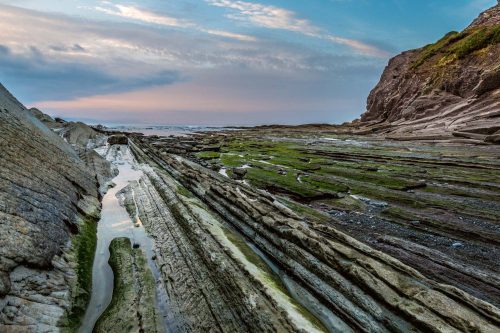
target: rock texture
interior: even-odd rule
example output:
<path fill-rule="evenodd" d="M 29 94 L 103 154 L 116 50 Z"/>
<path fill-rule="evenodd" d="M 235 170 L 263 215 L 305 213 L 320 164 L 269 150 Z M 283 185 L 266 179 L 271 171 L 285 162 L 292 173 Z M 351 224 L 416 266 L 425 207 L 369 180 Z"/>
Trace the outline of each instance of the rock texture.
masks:
<path fill-rule="evenodd" d="M 159 322 L 158 312 L 155 307 L 155 281 L 151 272 L 149 269 L 145 255 L 141 249 L 132 248 L 132 244 L 128 238 L 115 238 L 110 245 L 110 264 L 113 270 L 114 276 L 113 298 L 111 303 L 99 319 L 95 327 L 93 332 L 97 333 L 104 332 L 125 332 L 134 333 L 146 332 L 151 333 L 162 332 Z"/>
<path fill-rule="evenodd" d="M 436 43 L 428 45 L 420 49 L 404 52 L 390 60 L 379 82 L 369 95 L 367 103 L 367 110 L 361 117 L 360 121 L 354 122 L 355 133 L 371 133 L 384 134 L 389 137 L 407 139 L 436 139 L 454 136 L 480 141 L 497 142 L 500 131 L 500 56 L 500 4 L 499 4 L 481 14 L 471 25 L 461 32 L 450 32 Z"/>
<path fill-rule="evenodd" d="M 36 118 L 0 84 L 0 244 L 0 332 L 55 332 L 59 327 L 70 324 L 61 320 L 71 314 L 74 300 L 83 292 L 78 275 L 78 262 L 70 250 L 72 236 L 77 234 L 83 222 L 94 221 L 99 216 L 98 183 L 95 173 L 85 165 L 76 152 L 57 135 Z"/>
<path fill-rule="evenodd" d="M 128 138 L 124 135 L 111 135 L 108 139 L 108 143 L 111 145 L 118 144 L 118 145 L 122 144 L 127 145 L 128 143 Z"/>
<path fill-rule="evenodd" d="M 96 131 L 89 126 L 81 122 L 68 122 L 61 119 L 54 120 L 54 119 L 35 108 L 27 110 L 45 125 L 59 135 L 65 142 L 69 144 L 78 155 L 92 171 L 92 173 L 96 175 L 99 186 L 100 184 L 99 192 L 101 196 L 108 188 L 108 181 L 118 174 L 116 168 L 108 161 L 100 156 L 94 149 L 106 145 L 108 138 L 105 134 Z"/>
<path fill-rule="evenodd" d="M 262 268 L 266 264 L 250 250 L 241 237 L 237 236 L 211 209 L 193 195 L 168 173 L 145 155 L 139 147 L 133 145 L 134 152 L 140 161 L 147 164 L 141 168 L 147 176 L 129 190 L 127 202 L 135 200 L 140 218 L 155 241 L 156 247 L 156 262 L 161 272 L 162 282 L 168 294 L 167 306 L 172 313 L 166 324 L 172 332 L 295 332 L 303 329 L 309 332 L 324 331 L 321 324 L 309 321 L 300 305 L 296 304 L 292 306 L 299 320 L 298 322 L 287 316 L 279 302 L 289 304 L 290 300 L 284 291 L 278 288 L 271 273 Z"/>
<path fill-rule="evenodd" d="M 295 330 L 299 329 L 288 312 L 284 312 L 286 320 L 277 313 L 278 306 L 265 302 L 266 289 L 259 289 L 259 284 L 254 282 L 250 291 L 239 263 L 225 248 L 230 248 L 210 229 L 218 222 L 231 227 L 289 275 L 289 279 L 301 287 L 302 299 L 314 299 L 325 306 L 325 322 L 332 331 L 403 332 L 415 331 L 430 332 L 497 332 L 500 322 L 500 311 L 494 306 L 478 299 L 458 288 L 439 283 L 386 254 L 376 250 L 338 230 L 332 224 L 305 218 L 284 206 L 273 196 L 165 151 L 169 146 L 154 138 L 134 137 L 131 146 L 139 161 L 153 168 L 144 170 L 148 177 L 135 193 L 141 193 L 138 205 L 141 218 L 157 240 L 158 262 L 162 268 L 164 282 L 176 301 L 176 308 L 191 321 L 186 324 L 189 331 L 202 331 L 217 323 L 216 331 Z M 254 316 L 250 294 L 257 303 L 258 322 Z M 202 204 L 185 204 L 191 200 L 201 200 Z M 208 217 L 206 212 L 215 212 L 216 219 Z M 193 323 L 193 313 L 199 314 Z M 268 320 L 282 317 L 278 322 Z M 415 246 L 414 251 L 422 250 Z"/>

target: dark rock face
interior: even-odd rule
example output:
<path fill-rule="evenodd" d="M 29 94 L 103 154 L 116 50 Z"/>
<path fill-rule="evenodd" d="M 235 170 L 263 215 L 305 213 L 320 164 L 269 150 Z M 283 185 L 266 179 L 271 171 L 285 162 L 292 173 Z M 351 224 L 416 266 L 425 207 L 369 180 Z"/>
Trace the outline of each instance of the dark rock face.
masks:
<path fill-rule="evenodd" d="M 108 144 L 113 145 L 117 144 L 120 145 L 124 145 L 128 144 L 128 140 L 127 136 L 123 135 L 113 135 L 108 138 Z"/>
<path fill-rule="evenodd" d="M 473 132 L 482 131 L 480 140 L 498 130 L 500 110 L 500 39 L 500 4 L 482 13 L 467 29 L 460 33 L 451 32 L 435 43 L 416 50 L 407 51 L 391 59 L 382 76 L 380 81 L 370 94 L 367 101 L 367 111 L 361 116 L 361 132 L 390 133 L 395 136 L 408 135 L 449 135 L 454 131 Z"/>
<path fill-rule="evenodd" d="M 233 175 L 235 179 L 243 179 L 243 178 L 247 172 L 247 170 L 243 168 L 233 168 Z"/>
<path fill-rule="evenodd" d="M 0 332 L 19 331 L 55 331 L 59 321 L 71 309 L 71 295 L 70 286 L 74 281 L 75 272 L 71 262 L 64 254 L 69 245 L 72 233 L 77 233 L 80 222 L 86 219 L 95 219 L 99 216 L 98 185 L 95 174 L 61 138 L 38 120 L 0 84 L 0 219 L 1 223 L 0 238 Z M 46 121 L 50 121 L 49 117 L 43 117 Z"/>

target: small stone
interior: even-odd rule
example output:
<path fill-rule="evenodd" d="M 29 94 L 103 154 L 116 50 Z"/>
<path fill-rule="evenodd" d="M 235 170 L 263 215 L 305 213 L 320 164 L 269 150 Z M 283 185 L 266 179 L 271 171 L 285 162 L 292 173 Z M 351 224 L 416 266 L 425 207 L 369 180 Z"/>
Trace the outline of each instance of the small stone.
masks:
<path fill-rule="evenodd" d="M 140 247 L 140 244 L 138 243 L 134 243 L 133 246 L 134 249 L 136 249 Z"/>
<path fill-rule="evenodd" d="M 233 168 L 233 178 L 238 179 L 243 179 L 247 172 L 247 170 L 243 168 Z"/>
<path fill-rule="evenodd" d="M 459 242 L 454 242 L 451 246 L 454 248 L 460 248 L 464 246 L 463 243 Z"/>

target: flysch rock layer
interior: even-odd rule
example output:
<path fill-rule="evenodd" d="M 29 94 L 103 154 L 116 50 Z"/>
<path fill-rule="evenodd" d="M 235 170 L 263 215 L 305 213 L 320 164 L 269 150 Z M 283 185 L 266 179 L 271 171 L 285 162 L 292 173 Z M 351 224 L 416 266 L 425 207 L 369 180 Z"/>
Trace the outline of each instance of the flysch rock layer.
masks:
<path fill-rule="evenodd" d="M 160 264 L 165 284 L 175 286 L 170 292 L 183 292 L 174 298 L 180 303 L 173 306 L 183 313 L 182 318 L 194 318 L 192 314 L 201 314 L 197 321 L 187 324 L 191 331 L 202 331 L 215 323 L 219 325 L 214 331 L 240 331 L 271 328 L 263 315 L 259 315 L 261 322 L 255 322 L 246 304 L 241 304 L 241 299 L 249 299 L 250 292 L 239 285 L 241 278 L 233 275 L 225 276 L 227 261 L 220 261 L 220 242 L 208 236 L 202 229 L 197 231 L 189 228 L 200 228 L 199 221 L 205 220 L 192 218 L 183 211 L 176 212 L 174 191 L 166 179 L 171 178 L 193 193 L 233 228 L 243 235 L 333 313 L 336 330 L 348 331 L 384 332 L 388 331 L 407 332 L 413 331 L 430 332 L 497 332 L 500 324 L 500 313 L 497 308 L 454 287 L 437 283 L 397 260 L 362 243 L 331 227 L 302 219 L 276 202 L 273 197 L 177 156 L 159 151 L 145 139 L 136 137 L 131 145 L 139 161 L 153 166 L 162 172 L 147 173 L 149 185 L 142 186 L 143 189 L 154 188 L 154 197 L 138 207 L 149 207 L 150 211 L 144 212 L 141 217 L 148 221 L 165 221 L 150 226 L 158 239 L 156 244 L 162 244 L 158 250 Z M 259 314 L 265 314 L 264 307 L 259 305 Z M 166 211 L 174 214 L 159 218 Z M 227 304 L 235 311 L 228 313 Z M 226 307 L 219 299 L 226 299 Z M 287 322 L 279 321 L 280 326 Z M 259 294 L 254 288 L 253 293 Z"/>
<path fill-rule="evenodd" d="M 167 306 L 170 312 L 169 318 L 165 318 L 167 327 L 174 332 L 320 332 L 325 330 L 320 323 L 308 319 L 309 314 L 298 303 L 292 306 L 293 319 L 286 315 L 282 306 L 291 302 L 290 298 L 272 282 L 272 274 L 262 269 L 257 258 L 248 259 L 245 250 L 252 251 L 242 244 L 238 247 L 229 240 L 231 231 L 225 227 L 217 215 L 166 172 L 144 156 L 138 147 L 134 151 L 142 162 L 146 164 L 142 168 L 145 175 L 138 183 L 128 188 L 125 204 L 129 206 L 136 205 L 140 219 L 155 241 L 157 257 L 156 262 L 161 272 L 163 285 L 168 295 Z"/>
<path fill-rule="evenodd" d="M 100 156 L 94 149 L 106 145 L 107 136 L 100 133 L 84 123 L 78 122 L 68 122 L 60 119 L 56 120 L 53 119 L 36 108 L 31 108 L 28 111 L 49 128 L 55 132 L 76 151 L 78 155 L 93 172 L 97 177 L 98 182 L 100 186 L 99 191 L 101 195 L 105 193 L 108 187 L 108 181 L 116 176 L 117 170 L 110 162 Z"/>
<path fill-rule="evenodd" d="M 89 168 L 68 144 L 35 117 L 0 84 L 0 291 L 0 332 L 56 332 L 68 325 L 64 318 L 71 314 L 74 300 L 82 291 L 78 283 L 76 257 L 70 253 L 72 235 L 77 233 L 83 221 L 96 221 L 100 211 L 98 178 L 95 172 L 98 168 Z M 100 165 L 99 170 L 103 170 L 107 167 L 91 156 L 87 159 L 94 165 Z"/>
<path fill-rule="evenodd" d="M 355 128 L 354 133 L 364 134 L 371 133 L 382 134 L 390 138 L 403 140 L 420 139 L 434 140 L 455 137 L 483 142 L 500 143 L 500 3 L 484 12 L 468 27 L 461 33 L 451 32 L 434 44 L 419 49 L 407 51 L 391 59 L 376 87 L 370 93 L 367 103 L 367 111 L 362 115 L 360 120 L 352 123 Z"/>
<path fill-rule="evenodd" d="M 160 318 L 155 306 L 155 282 L 147 263 L 143 250 L 139 248 L 133 248 L 129 238 L 114 238 L 110 245 L 110 264 L 113 270 L 114 277 L 113 298 L 110 305 L 102 315 L 93 330 L 94 333 L 119 332 L 139 333 L 144 332 L 152 333 L 163 332 L 160 326 Z"/>

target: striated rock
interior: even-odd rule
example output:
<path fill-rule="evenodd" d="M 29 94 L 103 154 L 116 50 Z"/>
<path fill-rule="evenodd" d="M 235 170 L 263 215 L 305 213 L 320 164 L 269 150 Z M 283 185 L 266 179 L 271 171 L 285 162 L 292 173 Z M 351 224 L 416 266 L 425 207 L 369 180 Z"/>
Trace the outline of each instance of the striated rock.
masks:
<path fill-rule="evenodd" d="M 375 133 L 388 135 L 392 138 L 429 139 L 426 137 L 439 135 L 449 138 L 452 133 L 460 133 L 463 138 L 469 132 L 489 135 L 494 133 L 500 125 L 500 57 L 500 4 L 497 5 L 481 14 L 464 32 L 451 32 L 435 43 L 416 50 L 406 51 L 390 60 L 378 84 L 371 92 L 367 101 L 367 110 L 361 117 L 360 122 L 352 123 L 356 134 Z M 482 141 L 484 137 L 473 137 Z"/>
<path fill-rule="evenodd" d="M 64 126 L 63 130 L 61 130 L 60 134 L 66 141 L 72 145 L 80 146 L 81 147 L 85 147 L 91 142 L 99 137 L 99 134 L 91 128 L 85 124 L 80 122 L 69 122 Z"/>
<path fill-rule="evenodd" d="M 81 122 L 68 122 L 58 118 L 55 120 L 38 109 L 34 108 L 27 110 L 32 114 L 49 128 L 60 135 L 64 140 L 77 150 L 86 149 L 91 149 L 103 145 L 105 142 L 106 136 L 98 132 L 89 126 Z"/>
<path fill-rule="evenodd" d="M 166 324 L 170 331 L 179 332 L 260 332 L 265 331 L 294 332 L 299 330 L 278 305 L 272 296 L 277 293 L 281 297 L 288 297 L 274 286 L 263 285 L 262 281 L 273 281 L 272 274 L 259 268 L 266 265 L 256 256 L 248 257 L 251 251 L 241 238 L 237 241 L 238 247 L 228 239 L 237 236 L 215 216 L 213 212 L 168 174 L 156 167 L 142 166 L 143 170 L 147 176 L 142 178 L 140 182 L 128 188 L 126 206 L 131 206 L 135 200 L 140 218 L 148 232 L 155 240 L 155 261 L 161 272 L 162 281 L 168 295 L 167 306 L 172 313 Z M 320 331 L 315 325 L 309 324 L 302 314 L 298 313 L 298 318 L 306 321 L 305 328 L 311 332 Z"/>
<path fill-rule="evenodd" d="M 172 284 L 172 292 L 184 292 L 176 296 L 182 314 L 203 313 L 209 305 L 195 299 L 194 304 L 186 300 L 195 298 L 188 290 L 200 290 L 201 295 L 211 295 L 205 299 L 214 300 L 218 307 L 216 313 L 226 313 L 228 304 L 243 319 L 258 325 L 251 317 L 241 316 L 247 308 L 232 298 L 239 292 L 246 296 L 244 279 L 235 278 L 236 267 L 229 269 L 227 262 L 217 249 L 224 242 L 213 234 L 206 222 L 211 221 L 206 214 L 187 204 L 193 194 L 221 219 L 220 223 L 229 225 L 289 275 L 289 280 L 301 285 L 301 290 L 327 308 L 329 328 L 335 331 L 369 331 L 374 332 L 397 331 L 445 332 L 449 331 L 482 332 L 496 332 L 500 322 L 500 311 L 494 306 L 478 299 L 458 288 L 438 283 L 390 256 L 352 238 L 328 224 L 304 219 L 279 203 L 270 195 L 235 181 L 178 156 L 157 153 L 156 147 L 145 138 L 133 138 L 131 147 L 140 162 L 149 164 L 153 169 L 144 169 L 147 176 L 141 191 L 145 197 L 152 196 L 149 200 L 140 199 L 139 207 L 145 207 L 140 216 L 147 228 L 153 228 L 152 235 L 157 235 L 158 260 L 166 283 Z M 193 331 L 199 331 L 215 322 L 230 324 L 234 319 L 221 320 L 208 313 L 188 328 Z M 194 281 L 186 282 L 181 279 L 186 276 L 203 276 L 206 284 L 201 285 Z M 177 182 L 192 193 L 175 190 Z M 182 264 L 187 255 L 195 265 Z M 221 289 L 219 282 L 228 287 L 228 281 L 233 281 L 229 289 Z M 225 304 L 216 302 L 224 294 Z M 249 326 L 254 330 L 263 330 L 262 326 Z M 187 283 L 191 289 L 182 289 L 182 283 Z M 181 274 L 182 269 L 191 274 Z M 479 272 L 477 278 L 485 279 Z M 211 253 L 210 259 L 202 259 Z M 210 269 L 202 275 L 203 269 Z"/>
<path fill-rule="evenodd" d="M 36 108 L 30 108 L 28 111 L 31 113 L 38 119 L 48 127 L 55 126 L 56 126 L 57 122 L 51 117 L 48 115 L 47 115 L 38 109 Z"/>
<path fill-rule="evenodd" d="M 485 137 L 487 138 L 483 139 L 487 142 L 496 143 L 500 143 L 500 131 L 498 131 L 493 134 Z"/>
<path fill-rule="evenodd" d="M 117 168 L 104 158 L 92 149 L 83 149 L 85 150 L 80 150 L 79 155 L 80 159 L 85 162 L 85 163 L 95 176 L 97 180 L 99 187 L 99 192 L 102 197 L 111 185 L 111 181 L 118 173 Z"/>
<path fill-rule="evenodd" d="M 88 286 L 77 273 L 77 265 L 83 265 L 72 252 L 76 251 L 71 240 L 80 237 L 75 235 L 87 224 L 94 224 L 100 209 L 97 177 L 64 140 L 48 128 L 11 95 L 4 87 L 0 85 L 0 218 L 2 225 L 0 232 L 0 332 L 28 331 L 33 332 L 57 332 L 59 327 L 73 324 L 62 320 L 73 313 L 73 306 Z M 43 120 L 50 120 L 38 113 Z"/>
<path fill-rule="evenodd" d="M 109 263 L 113 270 L 114 276 L 113 298 L 111 303 L 99 319 L 93 331 L 97 333 L 102 332 L 146 332 L 150 333 L 161 332 L 159 315 L 155 307 L 155 281 L 146 261 L 145 254 L 134 245 L 133 250 L 129 238 L 115 238 L 110 245 L 110 256 Z"/>

